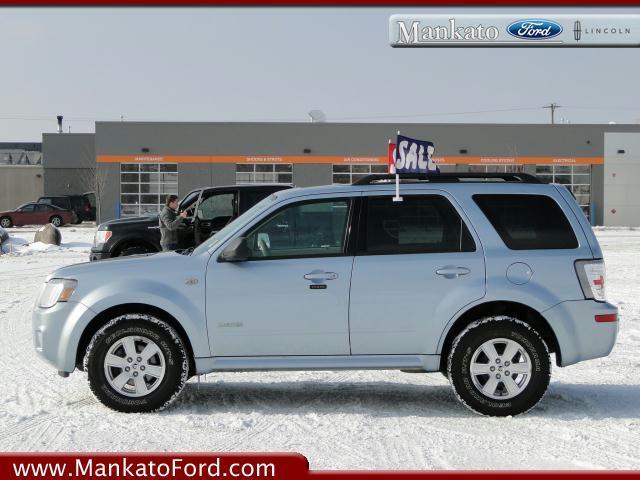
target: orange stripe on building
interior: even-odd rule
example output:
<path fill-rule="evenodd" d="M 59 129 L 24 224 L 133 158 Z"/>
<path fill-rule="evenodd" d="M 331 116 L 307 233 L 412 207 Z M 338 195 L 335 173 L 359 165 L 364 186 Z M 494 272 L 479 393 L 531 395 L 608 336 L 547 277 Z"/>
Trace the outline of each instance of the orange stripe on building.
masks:
<path fill-rule="evenodd" d="M 272 163 L 311 164 L 388 164 L 388 156 L 319 156 L 309 155 L 301 156 L 253 155 L 249 156 L 245 155 L 98 155 L 96 159 L 97 163 L 161 163 L 212 164 L 249 164 Z M 533 157 L 525 156 L 504 157 L 498 156 L 433 156 L 434 162 L 441 165 L 452 164 L 493 165 L 517 165 L 528 164 L 532 165 L 575 164 L 583 164 L 600 165 L 604 163 L 604 157 L 537 156 Z"/>

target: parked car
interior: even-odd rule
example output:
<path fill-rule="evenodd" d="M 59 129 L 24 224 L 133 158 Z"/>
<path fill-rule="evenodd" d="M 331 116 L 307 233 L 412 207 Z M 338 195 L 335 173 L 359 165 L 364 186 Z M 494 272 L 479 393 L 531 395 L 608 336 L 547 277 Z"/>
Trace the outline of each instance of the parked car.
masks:
<path fill-rule="evenodd" d="M 35 203 L 26 203 L 11 211 L 0 212 L 0 227 L 7 228 L 14 226 L 33 225 L 40 225 L 50 223 L 57 227 L 68 224 L 77 222 L 77 218 L 74 212 L 51 205 Z"/>
<path fill-rule="evenodd" d="M 187 211 L 190 215 L 178 231 L 178 248 L 183 249 L 192 247 L 199 244 L 239 215 L 243 213 L 265 197 L 279 190 L 291 188 L 291 185 L 269 184 L 253 184 L 222 187 L 199 188 L 188 193 L 179 203 L 178 211 Z M 161 251 L 160 239 L 159 219 L 157 215 L 117 219 L 103 223 L 98 226 L 90 256 L 91 261 L 114 257 L 150 253 Z"/>
<path fill-rule="evenodd" d="M 605 271 L 600 245 L 579 206 L 563 185 L 543 184 L 526 174 L 442 174 L 435 176 L 411 176 L 401 186 L 402 202 L 394 202 L 393 176 L 371 175 L 353 184 L 285 190 L 269 196 L 187 254 L 174 252 L 64 267 L 49 276 L 32 315 L 36 350 L 65 377 L 77 367 L 87 372 L 89 385 L 97 398 L 108 407 L 123 412 L 159 411 L 177 397 L 190 376 L 213 372 L 263 370 L 397 369 L 410 372 L 443 372 L 450 381 L 457 398 L 476 413 L 497 416 L 522 414 L 536 405 L 549 386 L 552 352 L 559 368 L 610 354 L 618 333 L 617 308 L 605 300 Z"/>
<path fill-rule="evenodd" d="M 91 206 L 86 198 L 82 195 L 61 195 L 59 196 L 44 196 L 38 198 L 37 203 L 52 205 L 59 207 L 66 210 L 71 210 L 75 212 L 77 218 L 75 223 L 80 223 L 83 221 L 91 219 Z"/>

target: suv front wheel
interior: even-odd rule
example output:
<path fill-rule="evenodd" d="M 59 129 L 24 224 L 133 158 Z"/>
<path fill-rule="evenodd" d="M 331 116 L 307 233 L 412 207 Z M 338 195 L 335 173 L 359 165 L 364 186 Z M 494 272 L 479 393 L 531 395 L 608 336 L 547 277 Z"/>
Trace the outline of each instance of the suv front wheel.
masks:
<path fill-rule="evenodd" d="M 473 323 L 460 333 L 454 341 L 448 357 L 448 375 L 455 393 L 468 408 L 483 415 L 504 416 L 521 414 L 531 409 L 540 401 L 547 389 L 550 378 L 551 366 L 549 353 L 546 345 L 538 333 L 527 324 L 512 317 L 500 316 L 486 318 Z"/>
<path fill-rule="evenodd" d="M 127 314 L 112 319 L 94 335 L 89 345 L 84 361 L 84 368 L 88 375 L 90 387 L 96 397 L 105 405 L 114 410 L 127 413 L 158 411 L 168 406 L 179 394 L 187 381 L 189 372 L 188 357 L 183 341 L 174 329 L 163 321 L 150 315 L 138 314 Z"/>

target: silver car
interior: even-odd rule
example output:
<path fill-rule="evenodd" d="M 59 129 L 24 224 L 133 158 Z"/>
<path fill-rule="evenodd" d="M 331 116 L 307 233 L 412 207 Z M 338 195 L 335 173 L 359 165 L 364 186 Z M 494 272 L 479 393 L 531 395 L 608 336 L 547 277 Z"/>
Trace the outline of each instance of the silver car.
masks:
<path fill-rule="evenodd" d="M 617 308 L 605 301 L 605 273 L 601 250 L 588 222 L 568 190 L 561 185 L 543 184 L 526 174 L 486 175 L 442 174 L 435 177 L 416 176 L 402 181 L 402 201 L 393 201 L 394 185 L 389 176 L 369 176 L 353 184 L 286 190 L 272 194 L 192 251 L 163 253 L 65 267 L 48 276 L 33 313 L 34 348 L 64 376 L 78 368 L 87 372 L 91 390 L 107 407 L 124 412 L 148 412 L 164 408 L 178 396 L 189 377 L 210 372 L 259 370 L 356 369 L 397 369 L 413 372 L 443 372 L 463 404 L 478 413 L 499 416 L 520 414 L 534 407 L 548 389 L 552 352 L 559 368 L 610 354 L 618 331 Z"/>

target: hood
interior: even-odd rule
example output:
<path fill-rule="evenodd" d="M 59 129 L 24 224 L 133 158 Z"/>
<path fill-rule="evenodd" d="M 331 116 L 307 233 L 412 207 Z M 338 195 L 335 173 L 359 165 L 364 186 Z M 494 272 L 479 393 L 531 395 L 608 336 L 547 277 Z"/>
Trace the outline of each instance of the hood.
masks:
<path fill-rule="evenodd" d="M 113 275 L 121 275 L 123 278 L 131 276 L 133 272 L 140 274 L 145 271 L 157 273 L 159 269 L 166 272 L 170 272 L 179 265 L 182 265 L 192 257 L 173 252 L 163 252 L 157 253 L 119 257 L 96 262 L 86 262 L 63 267 L 53 272 L 47 276 L 46 281 L 48 281 L 52 278 L 59 278 L 80 279 L 85 276 L 98 277 L 103 277 Z"/>
<path fill-rule="evenodd" d="M 105 229 L 102 227 L 109 227 L 109 229 L 120 226 L 121 225 L 125 226 L 138 225 L 157 225 L 159 220 L 158 219 L 158 215 L 152 215 L 154 216 L 136 217 L 131 217 L 111 220 L 106 222 L 101 223 L 98 228 L 101 229 Z"/>

